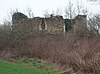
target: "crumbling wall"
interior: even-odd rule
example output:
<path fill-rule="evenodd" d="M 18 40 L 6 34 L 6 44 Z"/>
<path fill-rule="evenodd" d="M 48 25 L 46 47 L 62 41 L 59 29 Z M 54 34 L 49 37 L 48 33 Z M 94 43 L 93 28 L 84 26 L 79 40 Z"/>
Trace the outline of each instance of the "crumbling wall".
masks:
<path fill-rule="evenodd" d="M 74 21 L 75 21 L 73 25 L 73 28 L 74 32 L 79 33 L 85 33 L 87 30 L 87 22 L 86 15 L 79 15 L 75 17 Z"/>
<path fill-rule="evenodd" d="M 14 18 L 12 18 L 13 20 L 13 32 L 19 34 L 23 34 L 21 35 L 26 34 L 26 35 L 29 34 L 33 34 L 35 31 L 35 33 L 39 31 L 45 32 L 51 34 L 57 34 L 64 33 L 64 26 L 65 26 L 63 17 L 61 16 L 53 16 L 49 18 L 47 18 L 35 17 L 31 19 L 32 18 L 25 18 L 25 20 L 22 16 L 21 19 L 17 19 L 18 18 L 18 14 L 17 14 L 15 13 L 12 17 Z M 15 20 L 14 16 L 15 18 L 17 16 L 17 17 Z M 16 14 L 16 15 L 16 16 L 14 15 Z"/>
<path fill-rule="evenodd" d="M 64 23 L 64 18 L 63 20 L 62 16 L 52 16 L 52 17 L 45 19 L 45 21 L 47 25 L 47 29 L 49 33 L 54 34 L 59 34 L 64 33 L 64 28 L 65 24 Z"/>
<path fill-rule="evenodd" d="M 26 37 L 34 35 L 38 30 L 39 32 L 39 24 L 41 23 L 41 19 L 39 18 L 28 19 L 30 18 L 26 19 L 24 19 L 16 21 L 17 22 L 13 24 L 13 30 L 14 34 L 13 32 L 14 36 L 17 36 L 19 39 L 19 37 L 23 38 L 27 38 Z"/>
<path fill-rule="evenodd" d="M 21 13 L 15 13 L 12 17 L 13 23 L 12 27 L 13 25 L 13 32 L 20 34 L 23 34 L 21 35 L 25 34 L 28 35 L 26 34 L 30 35 L 34 34 L 34 31 L 36 33 L 41 31 L 42 33 L 45 32 L 51 34 L 63 34 L 65 31 L 65 24 L 64 20 L 62 16 L 52 16 L 48 18 L 35 17 L 33 18 L 27 18 L 27 16 Z M 86 19 L 86 15 L 79 15 L 75 17 L 72 29 L 73 29 L 73 31 L 77 33 L 80 32 L 85 33 L 86 29 L 87 31 L 86 25 L 87 27 Z M 21 15 L 23 16 L 20 16 Z M 18 17 L 19 16 L 21 17 Z"/>

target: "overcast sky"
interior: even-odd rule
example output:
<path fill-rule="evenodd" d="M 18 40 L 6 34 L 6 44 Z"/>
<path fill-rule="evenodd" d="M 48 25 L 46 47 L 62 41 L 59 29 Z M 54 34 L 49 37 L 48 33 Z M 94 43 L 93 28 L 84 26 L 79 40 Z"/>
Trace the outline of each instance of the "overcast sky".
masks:
<path fill-rule="evenodd" d="M 22 12 L 25 13 L 25 11 L 29 8 L 31 8 L 33 11 L 35 16 L 43 16 L 44 11 L 47 10 L 50 12 L 55 11 L 58 9 L 60 9 L 61 10 L 63 15 L 64 15 L 64 10 L 67 4 L 68 4 L 68 0 L 0 0 L 0 23 L 2 23 L 2 21 L 6 18 L 8 13 L 10 13 L 10 11 L 17 9 Z M 96 13 L 100 12 L 100 4 L 96 5 L 98 4 L 96 2 L 95 4 L 91 2 L 92 3 L 90 3 L 85 0 L 80 1 L 82 0 L 78 0 L 81 2 L 84 4 L 85 4 L 86 7 L 90 9 L 87 9 L 91 12 Z M 77 0 L 72 0 L 72 1 L 75 5 L 77 2 Z"/>

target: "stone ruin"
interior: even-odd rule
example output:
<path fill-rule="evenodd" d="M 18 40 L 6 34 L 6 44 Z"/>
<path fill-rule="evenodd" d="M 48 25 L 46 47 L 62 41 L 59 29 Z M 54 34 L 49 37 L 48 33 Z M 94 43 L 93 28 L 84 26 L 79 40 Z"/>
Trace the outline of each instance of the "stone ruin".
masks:
<path fill-rule="evenodd" d="M 83 31 L 87 29 L 87 22 L 86 15 L 79 15 L 75 17 L 74 20 L 73 28 L 74 32 L 81 31 Z"/>
<path fill-rule="evenodd" d="M 65 22 L 62 16 L 53 16 L 46 18 L 39 17 L 29 18 L 25 15 L 21 13 L 20 14 L 24 15 L 19 17 L 21 18 L 18 18 L 17 13 L 19 12 L 15 13 L 14 13 L 12 17 L 12 23 L 13 21 L 12 26 L 13 32 L 18 33 L 24 33 L 33 34 L 38 32 L 42 32 L 52 34 L 61 34 L 65 33 Z M 81 29 L 86 28 L 86 15 L 79 15 L 74 18 L 74 23 L 72 25 L 74 33 L 75 32 L 79 29 L 83 30 Z"/>
<path fill-rule="evenodd" d="M 65 32 L 65 28 L 63 27 L 65 27 L 64 20 L 62 16 L 52 16 L 48 18 L 37 17 L 31 18 L 23 18 L 19 19 L 14 16 L 16 15 L 13 15 L 12 18 L 13 24 L 12 22 L 13 26 L 13 31 L 16 32 L 20 32 L 24 30 L 24 31 L 32 33 L 33 32 L 40 32 L 38 31 L 43 32 L 45 32 L 51 34 L 60 34 Z"/>

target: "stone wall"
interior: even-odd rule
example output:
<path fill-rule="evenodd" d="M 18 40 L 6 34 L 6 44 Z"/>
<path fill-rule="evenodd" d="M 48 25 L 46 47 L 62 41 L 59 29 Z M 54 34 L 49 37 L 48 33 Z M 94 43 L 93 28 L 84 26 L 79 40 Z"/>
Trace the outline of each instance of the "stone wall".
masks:
<path fill-rule="evenodd" d="M 13 22 L 12 28 L 13 26 L 13 32 L 19 35 L 33 35 L 34 33 L 41 32 L 39 33 L 43 32 L 41 33 L 45 32 L 43 33 L 56 34 L 61 34 L 65 33 L 65 22 L 62 16 L 52 16 L 48 18 L 37 17 L 31 18 L 27 18 L 27 17 L 23 15 L 23 17 L 22 16 L 20 20 L 20 18 L 18 19 L 17 20 L 15 15 L 11 17 L 14 17 L 12 18 Z M 86 29 L 87 24 L 86 21 L 86 15 L 80 15 L 76 16 L 73 20 L 74 20 L 74 23 L 72 25 L 72 30 L 75 32 L 84 32 Z M 18 12 L 17 14 L 17 19 L 18 17 Z M 24 16 L 26 18 L 23 18 Z"/>
<path fill-rule="evenodd" d="M 45 21 L 46 26 L 47 24 L 47 29 L 48 33 L 55 34 L 59 34 L 64 33 L 64 28 L 65 30 L 64 26 L 65 26 L 64 20 L 62 16 L 53 16 L 49 18 L 46 18 Z"/>
<path fill-rule="evenodd" d="M 17 22 L 17 19 L 15 23 L 13 23 L 13 30 L 14 34 L 21 35 L 21 36 L 24 35 L 31 35 L 35 33 L 39 30 L 39 25 L 41 22 L 42 21 L 41 18 L 35 17 L 37 18 L 30 19 L 26 19 L 18 20 Z"/>
<path fill-rule="evenodd" d="M 45 18 L 38 17 L 23 19 L 25 18 L 18 20 L 12 20 L 14 21 L 12 27 L 13 25 L 13 32 L 18 33 L 16 34 L 20 33 L 25 34 L 25 33 L 32 34 L 35 32 L 35 33 L 41 31 L 41 32 L 45 32 L 51 34 L 59 34 L 64 33 L 64 26 L 65 26 L 63 17 L 61 16 L 51 16 L 53 17 Z"/>
<path fill-rule="evenodd" d="M 87 22 L 86 15 L 79 15 L 75 17 L 73 27 L 74 32 L 79 32 L 79 31 L 83 32 L 87 30 Z"/>

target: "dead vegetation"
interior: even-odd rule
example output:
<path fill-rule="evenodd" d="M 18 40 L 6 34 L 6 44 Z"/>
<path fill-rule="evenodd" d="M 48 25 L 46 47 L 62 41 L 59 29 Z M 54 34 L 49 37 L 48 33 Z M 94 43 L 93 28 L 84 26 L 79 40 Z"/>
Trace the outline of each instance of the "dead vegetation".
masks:
<path fill-rule="evenodd" d="M 32 58 L 37 58 L 45 60 L 48 60 L 48 63 L 52 64 L 56 70 L 60 71 L 61 72 L 65 72 L 70 70 L 68 69 L 72 69 L 73 71 L 74 72 L 78 74 L 96 74 L 96 72 L 100 70 L 100 38 L 99 36 L 91 36 L 77 37 L 76 34 L 72 33 L 67 33 L 63 35 L 48 35 L 50 34 L 42 35 L 35 35 L 31 37 L 24 39 L 14 41 L 14 42 L 5 48 L 5 50 L 1 51 L 0 57 L 2 57 L 4 59 L 13 61 L 15 59 L 20 58 L 24 56 L 26 56 Z"/>

